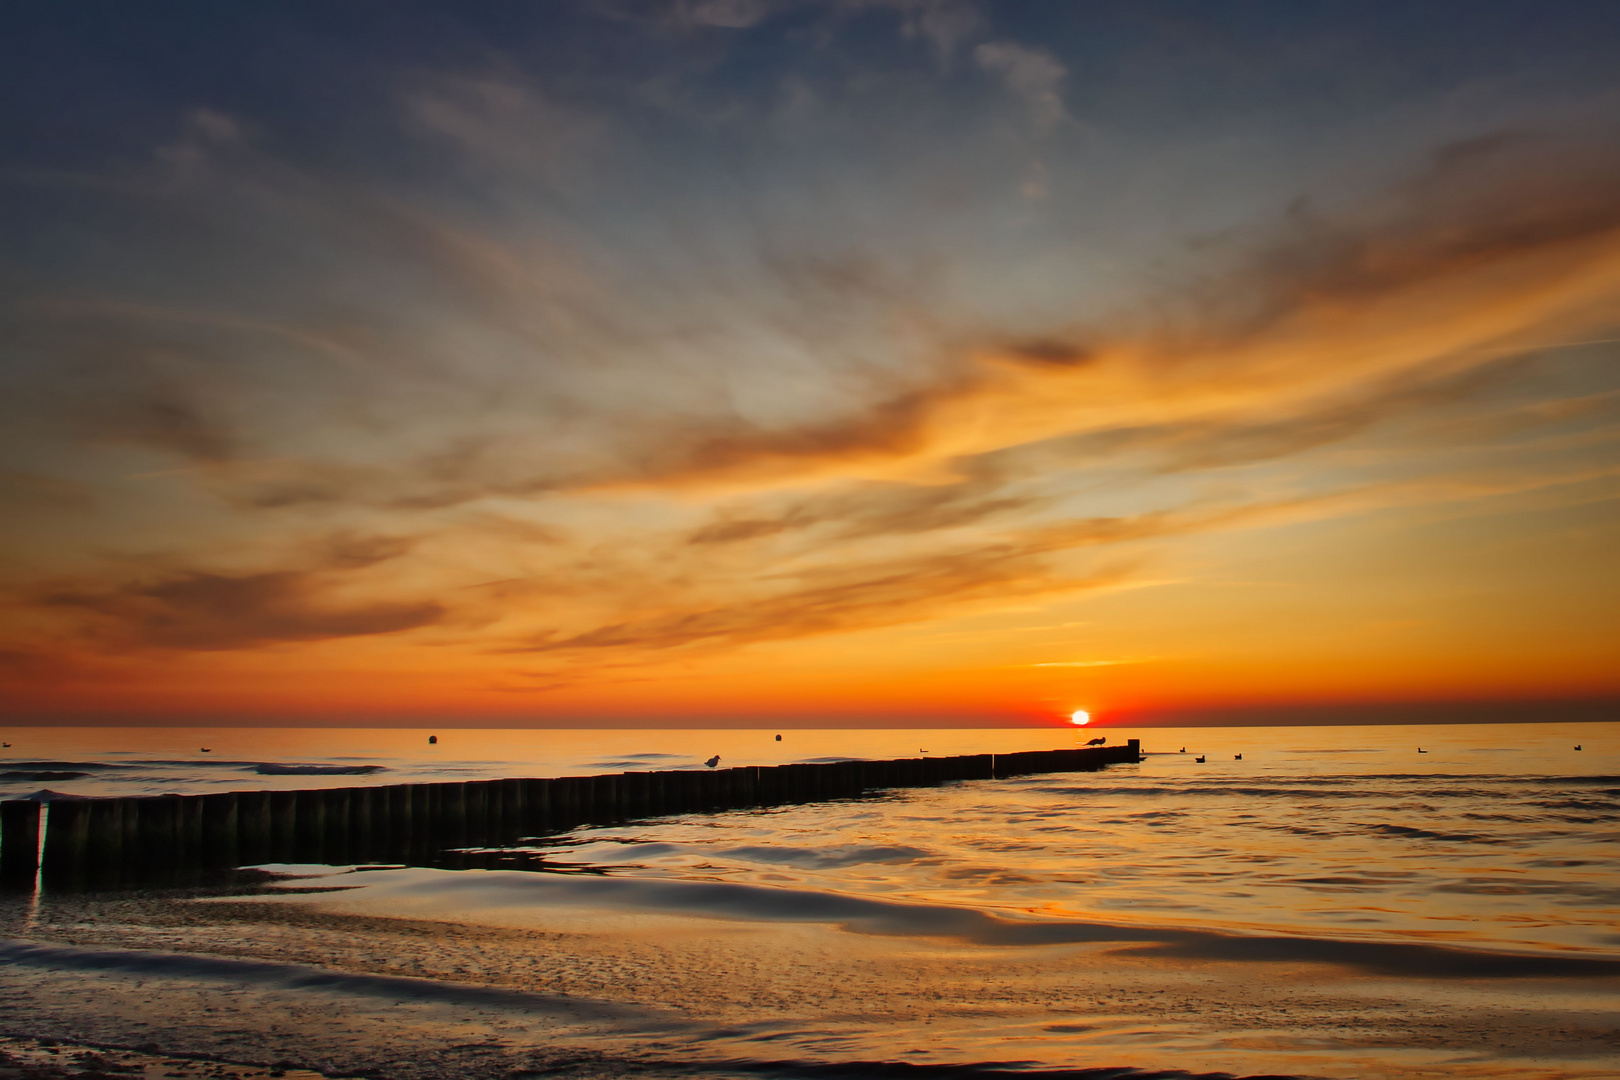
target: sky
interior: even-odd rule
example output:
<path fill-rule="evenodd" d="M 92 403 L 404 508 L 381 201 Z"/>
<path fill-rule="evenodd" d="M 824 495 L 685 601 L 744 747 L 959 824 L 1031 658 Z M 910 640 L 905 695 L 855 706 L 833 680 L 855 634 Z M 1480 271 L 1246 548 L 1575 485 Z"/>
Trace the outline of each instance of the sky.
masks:
<path fill-rule="evenodd" d="M 1620 676 L 1620 7 L 1609 3 L 974 3 L 969 0 L 559 0 L 555 3 L 17 4 L 0 46 L 0 717 L 11 723 L 458 723 L 535 726 L 1045 724 L 1086 708 L 1104 723 L 1253 717 L 1616 716 Z"/>

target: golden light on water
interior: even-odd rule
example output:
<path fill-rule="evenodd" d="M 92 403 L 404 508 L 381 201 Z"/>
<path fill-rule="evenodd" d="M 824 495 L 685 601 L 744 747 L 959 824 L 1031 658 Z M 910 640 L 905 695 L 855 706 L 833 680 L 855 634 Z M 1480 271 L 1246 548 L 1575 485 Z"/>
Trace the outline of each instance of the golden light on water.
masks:
<path fill-rule="evenodd" d="M 1089 713 L 1084 710 L 1075 710 L 1070 717 L 1072 723 L 1079 726 L 1083 726 L 1089 723 L 1090 718 Z"/>

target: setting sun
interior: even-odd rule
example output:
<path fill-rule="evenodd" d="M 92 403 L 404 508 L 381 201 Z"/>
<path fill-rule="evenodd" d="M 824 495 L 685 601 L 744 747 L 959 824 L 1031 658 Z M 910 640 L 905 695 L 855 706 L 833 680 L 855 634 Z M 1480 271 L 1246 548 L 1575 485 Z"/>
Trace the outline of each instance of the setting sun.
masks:
<path fill-rule="evenodd" d="M 1070 719 L 1073 724 L 1083 726 L 1089 723 L 1090 718 L 1089 713 L 1083 710 L 1077 710 L 1071 714 Z"/>

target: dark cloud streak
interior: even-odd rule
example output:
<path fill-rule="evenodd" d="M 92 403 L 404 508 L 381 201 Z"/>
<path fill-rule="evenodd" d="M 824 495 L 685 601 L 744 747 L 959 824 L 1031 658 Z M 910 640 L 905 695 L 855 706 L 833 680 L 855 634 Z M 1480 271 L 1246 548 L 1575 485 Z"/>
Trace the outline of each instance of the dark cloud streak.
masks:
<path fill-rule="evenodd" d="M 430 625 L 443 618 L 446 609 L 434 602 L 381 602 L 335 605 L 322 601 L 322 583 L 316 576 L 299 570 L 237 575 L 191 572 L 99 590 L 62 589 L 41 594 L 39 605 L 88 613 L 102 642 L 115 648 L 160 648 L 199 651 L 232 650 L 279 644 L 394 633 Z"/>

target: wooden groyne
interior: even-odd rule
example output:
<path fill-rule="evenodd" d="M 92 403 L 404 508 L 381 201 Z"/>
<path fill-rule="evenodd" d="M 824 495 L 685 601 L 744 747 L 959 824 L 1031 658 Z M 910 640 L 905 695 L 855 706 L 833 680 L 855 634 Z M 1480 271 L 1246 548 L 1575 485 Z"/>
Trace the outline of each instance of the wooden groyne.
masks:
<path fill-rule="evenodd" d="M 37 878 L 49 888 L 68 890 L 187 884 L 223 870 L 266 863 L 319 864 L 395 864 L 470 867 L 515 864 L 509 848 L 523 838 L 551 835 L 570 828 L 669 815 L 851 798 L 883 790 L 1046 773 L 1098 770 L 1108 764 L 1140 761 L 1139 741 L 1134 739 L 1121 746 L 961 756 L 735 767 L 726 769 L 626 772 L 606 775 L 112 798 L 60 798 L 49 801 L 40 845 L 41 803 L 29 800 L 0 801 L 0 888 L 32 890 Z"/>

